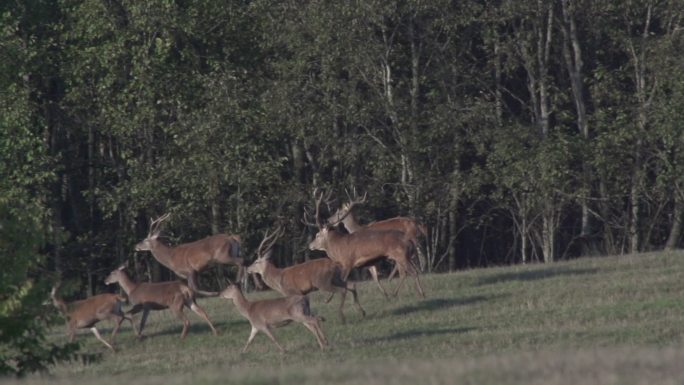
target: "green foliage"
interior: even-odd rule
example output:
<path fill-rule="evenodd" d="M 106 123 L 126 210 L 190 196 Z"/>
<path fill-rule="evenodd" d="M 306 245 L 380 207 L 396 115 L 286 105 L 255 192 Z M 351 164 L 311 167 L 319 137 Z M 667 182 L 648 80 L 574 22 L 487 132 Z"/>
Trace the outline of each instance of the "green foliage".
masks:
<path fill-rule="evenodd" d="M 84 293 L 101 292 L 103 274 L 122 261 L 136 259 L 131 246 L 146 234 L 149 218 L 168 211 L 174 214 L 165 229 L 174 242 L 192 241 L 217 231 L 241 234 L 248 260 L 265 229 L 281 221 L 288 229 L 277 250 L 284 265 L 303 260 L 311 233 L 300 221 L 314 186 L 333 190 L 338 205 L 350 185 L 368 193 L 368 203 L 358 209 L 362 223 L 405 214 L 419 217 L 430 229 L 425 246 L 436 271 L 460 267 L 509 263 L 525 254 L 557 257 L 628 249 L 630 237 L 641 236 L 643 249 L 662 247 L 666 233 L 675 228 L 671 210 L 682 197 L 682 51 L 682 4 L 666 0 L 649 9 L 649 2 L 571 1 L 577 47 L 569 43 L 562 8 L 530 0 L 503 3 L 403 2 L 366 1 L 359 3 L 282 1 L 155 1 L 37 0 L 0 5 L 0 188 L 0 201 L 15 219 L 39 224 L 48 250 L 45 265 L 64 273 Z M 588 135 L 580 134 L 566 55 L 580 48 Z M 584 229 L 583 213 L 589 213 L 590 230 Z"/>
<path fill-rule="evenodd" d="M 6 203 L 0 203 L 0 264 L 4 267 L 0 272 L 0 324 L 0 376 L 13 375 L 21 376 L 32 372 L 46 369 L 50 365 L 71 358 L 77 346 L 72 344 L 61 345 L 46 341 L 45 332 L 54 313 L 46 308 L 50 281 L 40 271 L 45 258 L 38 254 L 38 248 L 41 244 L 40 227 L 35 221 L 25 217 L 18 217 L 8 208 Z"/>

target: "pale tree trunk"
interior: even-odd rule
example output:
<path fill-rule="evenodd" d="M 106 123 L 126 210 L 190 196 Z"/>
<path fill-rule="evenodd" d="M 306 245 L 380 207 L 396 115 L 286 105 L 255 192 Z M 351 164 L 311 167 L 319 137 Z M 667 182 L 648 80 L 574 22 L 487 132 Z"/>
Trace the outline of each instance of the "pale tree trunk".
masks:
<path fill-rule="evenodd" d="M 553 7 L 542 0 L 537 0 L 538 16 L 534 24 L 532 37 L 535 43 L 531 44 L 521 43 L 521 51 L 523 58 L 523 63 L 527 76 L 527 84 L 531 99 L 533 119 L 542 140 L 548 140 L 550 125 L 551 102 L 549 92 L 549 81 L 548 76 L 553 27 Z M 555 234 L 557 229 L 552 216 L 542 214 L 542 233 L 546 234 L 541 237 L 543 257 L 544 261 L 553 261 L 555 257 Z M 556 204 L 552 192 L 550 196 L 543 197 L 542 210 L 556 211 L 552 206 Z M 534 53 L 530 52 L 534 45 Z"/>
<path fill-rule="evenodd" d="M 570 80 L 573 98 L 577 116 L 576 121 L 577 127 L 583 139 L 589 141 L 589 125 L 586 110 L 585 93 L 583 70 L 582 51 L 575 21 L 576 0 L 562 0 L 563 30 L 564 41 L 563 48 L 563 54 Z M 580 183 L 582 187 L 579 198 L 581 209 L 581 225 L 580 236 L 584 238 L 582 255 L 595 254 L 595 249 L 590 238 L 591 231 L 591 221 L 589 203 L 591 196 L 591 171 L 587 160 L 583 158 L 581 166 L 582 170 Z"/>
<path fill-rule="evenodd" d="M 559 203 L 549 200 L 545 205 L 543 216 L 542 239 L 542 247 L 543 257 L 545 262 L 554 262 L 557 249 L 556 241 L 557 237 L 557 230 L 559 223 Z"/>
<path fill-rule="evenodd" d="M 211 182 L 211 186 L 210 219 L 210 225 L 212 234 L 217 234 L 222 231 L 220 227 L 221 218 L 220 195 L 220 191 L 218 177 L 214 175 Z"/>
<path fill-rule="evenodd" d="M 458 230 L 459 230 L 457 210 L 461 195 L 460 180 L 460 172 L 458 162 L 454 162 L 456 163 L 452 176 L 452 181 L 450 189 L 449 220 L 450 228 L 448 244 L 449 256 L 449 269 L 454 270 L 456 266 L 456 259 L 457 257 L 455 247 L 456 239 Z"/>
<path fill-rule="evenodd" d="M 679 192 L 675 192 L 675 198 L 672 222 L 672 224 L 665 246 L 665 250 L 672 250 L 677 248 L 681 238 L 682 230 L 682 226 L 684 211 L 684 200 Z"/>
<path fill-rule="evenodd" d="M 612 228 L 609 220 L 611 217 L 610 206 L 608 202 L 612 201 L 607 190 L 607 185 L 605 180 L 605 176 L 600 176 L 598 192 L 600 198 L 598 201 L 599 211 L 602 218 L 603 228 L 603 233 L 602 237 L 603 243 L 603 253 L 610 255 L 618 254 L 618 250 L 616 246 Z"/>
<path fill-rule="evenodd" d="M 419 111 L 420 69 L 421 44 L 419 39 L 416 35 L 415 26 L 415 14 L 409 22 L 409 33 L 411 52 L 411 79 L 409 92 L 410 94 L 410 137 L 415 137 L 418 132 Z M 419 193 L 419 184 L 414 181 L 413 166 L 409 159 L 405 159 L 408 178 L 406 186 L 410 188 L 405 188 L 409 202 L 409 208 L 412 215 L 415 215 L 415 210 Z M 433 266 L 428 266 L 428 259 L 420 244 L 417 244 L 416 249 L 421 271 L 431 270 Z M 402 151 L 403 154 L 409 151 Z M 407 142 L 404 138 L 403 142 Z"/>
<path fill-rule="evenodd" d="M 648 4 L 644 26 L 638 48 L 631 40 L 627 40 L 628 48 L 634 69 L 634 78 L 637 102 L 637 138 L 634 148 L 634 159 L 630 192 L 630 217 L 628 229 L 629 241 L 629 252 L 634 253 L 639 251 L 641 244 L 639 227 L 641 214 L 640 209 L 642 190 L 644 186 L 645 174 L 643 167 L 643 138 L 646 134 L 648 123 L 648 115 L 652 102 L 657 84 L 656 79 L 651 79 L 651 85 L 648 80 L 646 57 L 646 48 L 652 16 L 652 5 Z"/>

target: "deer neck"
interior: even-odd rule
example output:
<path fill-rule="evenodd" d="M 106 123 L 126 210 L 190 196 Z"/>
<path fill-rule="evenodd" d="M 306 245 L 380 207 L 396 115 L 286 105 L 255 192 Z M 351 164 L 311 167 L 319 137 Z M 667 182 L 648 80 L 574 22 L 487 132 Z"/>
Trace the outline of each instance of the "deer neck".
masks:
<path fill-rule="evenodd" d="M 245 318 L 249 319 L 250 304 L 246 299 L 241 291 L 237 290 L 236 289 L 236 293 L 233 299 L 234 304 L 237 309 Z"/>
<path fill-rule="evenodd" d="M 173 270 L 172 266 L 173 248 L 164 244 L 164 243 L 157 239 L 155 239 L 152 244 L 152 246 L 150 250 L 155 258 L 162 264 L 172 269 Z"/>
<path fill-rule="evenodd" d="M 348 244 L 347 240 L 350 235 L 342 233 L 335 229 L 330 229 L 327 234 L 323 243 L 324 245 L 324 249 L 330 258 L 338 262 L 344 259 L 342 256 L 346 254 L 344 250 L 348 249 Z"/>
<path fill-rule="evenodd" d="M 124 291 L 130 297 L 131 292 L 132 292 L 137 288 L 138 284 L 132 281 L 128 275 L 124 272 L 122 271 L 119 278 L 118 282 L 121 287 Z"/>
<path fill-rule="evenodd" d="M 263 280 L 265 281 L 268 286 L 278 291 L 282 292 L 282 288 L 281 283 L 282 279 L 283 269 L 278 268 L 270 262 L 267 262 L 265 265 L 264 271 L 262 275 Z"/>
<path fill-rule="evenodd" d="M 68 314 L 68 309 L 66 304 L 64 300 L 60 298 L 59 298 L 56 294 L 52 296 L 52 301 L 54 306 L 60 311 L 64 314 Z"/>
<path fill-rule="evenodd" d="M 342 221 L 345 227 L 349 233 L 353 233 L 361 229 L 363 226 L 358 223 L 354 217 L 354 213 L 349 213 Z"/>

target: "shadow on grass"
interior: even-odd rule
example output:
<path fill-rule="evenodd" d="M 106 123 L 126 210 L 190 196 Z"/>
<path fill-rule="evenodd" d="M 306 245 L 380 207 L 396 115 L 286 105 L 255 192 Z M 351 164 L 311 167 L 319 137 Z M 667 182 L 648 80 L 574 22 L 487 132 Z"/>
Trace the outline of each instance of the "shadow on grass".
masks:
<path fill-rule="evenodd" d="M 429 336 L 455 334 L 464 333 L 477 329 L 473 327 L 461 327 L 459 328 L 450 328 L 428 329 L 416 329 L 403 331 L 384 336 L 366 339 L 362 342 L 371 344 L 381 342 L 411 339 L 416 338 L 421 338 Z"/>
<path fill-rule="evenodd" d="M 416 304 L 402 307 L 392 310 L 390 314 L 397 315 L 405 315 L 410 313 L 443 309 L 458 306 L 468 305 L 493 299 L 493 296 L 470 296 L 472 297 L 458 298 L 436 298 L 423 300 Z"/>
<path fill-rule="evenodd" d="M 530 270 L 515 272 L 507 272 L 484 277 L 474 285 L 481 286 L 511 281 L 518 281 L 525 282 L 551 278 L 562 276 L 574 276 L 596 274 L 599 269 L 588 269 L 562 268 L 550 267 L 550 268 Z"/>
<path fill-rule="evenodd" d="M 178 326 L 172 326 L 156 332 L 148 333 L 149 320 L 143 333 L 143 338 L 150 338 L 168 335 L 175 335 L 180 336 L 182 329 L 182 322 L 178 320 Z M 191 320 L 188 330 L 188 335 L 186 338 L 194 334 L 202 335 L 203 334 L 211 335 L 213 333 L 207 323 L 202 320 Z M 223 333 L 227 330 L 234 327 L 239 327 L 245 325 L 249 325 L 248 321 L 244 320 L 235 320 L 233 321 L 220 321 L 218 322 L 212 321 L 212 323 L 217 330 L 219 335 Z"/>

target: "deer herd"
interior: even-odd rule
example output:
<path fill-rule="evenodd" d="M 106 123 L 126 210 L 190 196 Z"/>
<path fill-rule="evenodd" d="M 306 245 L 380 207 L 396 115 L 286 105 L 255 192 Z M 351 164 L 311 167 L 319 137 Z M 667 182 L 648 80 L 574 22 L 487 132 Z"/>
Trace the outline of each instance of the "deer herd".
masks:
<path fill-rule="evenodd" d="M 320 206 L 325 197 L 322 192 L 314 191 L 315 209 L 315 222 L 310 221 L 310 212 L 305 210 L 303 223 L 317 228 L 317 234 L 307 247 L 311 250 L 325 251 L 327 256 L 284 268 L 277 268 L 270 259 L 274 244 L 284 232 L 280 226 L 271 233 L 267 231 L 257 249 L 254 261 L 248 267 L 240 254 L 241 240 L 238 235 L 218 234 L 172 247 L 159 240 L 161 222 L 169 218 L 169 213 L 151 221 L 147 237 L 135 246 L 135 251 L 149 251 L 157 261 L 187 281 L 149 282 L 134 282 L 125 271 L 125 264 L 113 270 L 104 281 L 108 285 L 117 283 L 126 296 L 108 293 L 95 295 L 85 299 L 67 303 L 57 296 L 58 286 L 53 287 L 51 294 L 52 302 L 65 316 L 70 342 L 74 339 L 76 329 L 90 328 L 97 339 L 114 351 L 113 340 L 122 322 L 128 319 L 137 336 L 141 337 L 150 311 L 169 309 L 184 323 L 180 338 L 186 338 L 189 322 L 183 311 L 187 307 L 206 321 L 214 335 L 218 333 L 203 308 L 197 304 L 197 297 L 219 297 L 232 300 L 236 310 L 251 324 L 251 332 L 243 349 L 245 351 L 259 331 L 267 335 L 280 350 L 285 351 L 272 334 L 272 329 L 294 321 L 300 323 L 313 334 L 320 348 L 324 349 L 328 343 L 321 327 L 322 317 L 315 315 L 310 308 L 308 293 L 318 290 L 330 293 L 327 302 L 337 293 L 341 299 L 338 310 L 340 322 L 345 323 L 343 309 L 347 293 L 351 293 L 354 304 L 363 317 L 366 313 L 359 301 L 355 284 L 349 280 L 352 269 L 367 267 L 373 279 L 385 297 L 389 296 L 378 280 L 378 264 L 384 259 L 395 263 L 389 279 L 398 273 L 401 278 L 392 295 L 397 295 L 407 275 L 414 278 L 417 291 L 421 298 L 425 296 L 413 258 L 416 253 L 419 237 L 427 235 L 425 226 L 416 219 L 409 217 L 396 217 L 364 225 L 357 223 L 352 212 L 353 206 L 366 202 L 366 195 L 347 194 L 348 201 L 323 223 L 320 218 Z M 283 297 L 251 301 L 247 300 L 240 287 L 232 282 L 221 292 L 202 291 L 199 287 L 199 273 L 213 264 L 228 264 L 237 266 L 236 280 L 244 282 L 248 275 L 258 275 L 267 286 L 279 293 Z M 110 318 L 116 322 L 109 343 L 103 338 L 94 324 Z M 142 315 L 137 329 L 131 316 L 140 312 Z M 123 306 L 127 302 L 133 307 L 124 313 Z M 337 228 L 343 224 L 346 232 Z"/>

